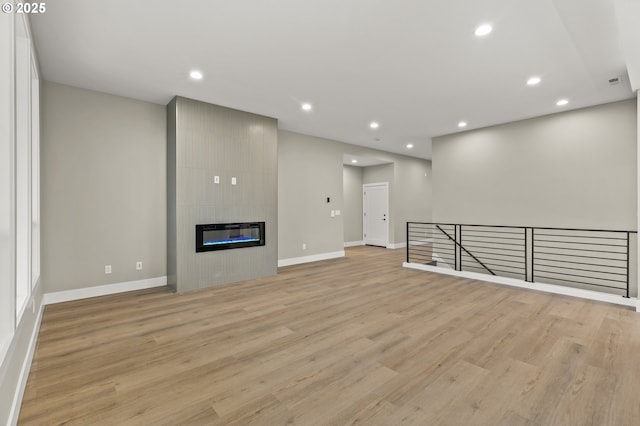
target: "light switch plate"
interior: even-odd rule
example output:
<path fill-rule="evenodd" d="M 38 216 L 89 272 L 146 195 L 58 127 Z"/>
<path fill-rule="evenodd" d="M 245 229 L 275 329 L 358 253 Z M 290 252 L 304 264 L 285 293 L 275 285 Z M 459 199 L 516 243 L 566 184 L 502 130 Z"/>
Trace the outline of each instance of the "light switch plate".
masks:
<path fill-rule="evenodd" d="M 220 182 L 220 178 L 219 176 L 215 176 L 214 178 L 214 182 L 215 184 L 219 184 Z"/>
<path fill-rule="evenodd" d="M 231 179 L 231 183 L 232 185 L 236 185 L 237 182 L 236 177 L 232 177 Z"/>

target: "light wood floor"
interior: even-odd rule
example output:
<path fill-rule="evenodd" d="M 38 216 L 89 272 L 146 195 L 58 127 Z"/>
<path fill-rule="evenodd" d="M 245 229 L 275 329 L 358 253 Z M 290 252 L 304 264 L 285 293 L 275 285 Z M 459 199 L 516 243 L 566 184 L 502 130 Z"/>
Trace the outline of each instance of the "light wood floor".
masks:
<path fill-rule="evenodd" d="M 404 252 L 368 247 L 348 248 L 346 258 L 281 268 L 278 276 L 183 294 L 173 294 L 162 288 L 48 306 L 45 311 L 37 347 L 18 423 L 25 425 L 57 424 L 234 425 L 407 425 L 640 425 L 640 314 L 619 306 L 493 285 L 401 268 Z"/>

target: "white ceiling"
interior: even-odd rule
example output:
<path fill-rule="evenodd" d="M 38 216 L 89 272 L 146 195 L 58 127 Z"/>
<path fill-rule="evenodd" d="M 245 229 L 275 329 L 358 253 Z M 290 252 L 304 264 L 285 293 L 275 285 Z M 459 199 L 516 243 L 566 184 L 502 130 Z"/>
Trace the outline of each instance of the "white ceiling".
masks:
<path fill-rule="evenodd" d="M 30 17 L 44 79 L 162 104 L 179 95 L 277 118 L 282 129 L 424 158 L 431 158 L 431 137 L 457 132 L 460 119 L 469 123 L 465 130 L 633 97 L 626 65 L 635 60 L 635 68 L 629 67 L 635 87 L 640 83 L 638 62 L 638 16 L 631 21 L 624 11 L 635 8 L 638 0 L 188 0 L 56 0 L 48 2 L 46 13 Z M 492 23 L 494 31 L 482 39 L 472 34 L 480 23 Z M 187 76 L 192 69 L 203 71 L 204 79 L 194 82 Z M 543 78 L 539 85 L 531 88 L 524 83 L 533 74 Z M 623 84 L 610 86 L 607 79 L 621 75 Z M 313 103 L 313 112 L 302 112 L 301 102 Z M 571 101 L 562 109 L 554 104 L 561 97 Z M 374 119 L 381 127 L 374 131 L 367 125 Z M 404 148 L 409 141 L 416 146 L 410 151 Z"/>

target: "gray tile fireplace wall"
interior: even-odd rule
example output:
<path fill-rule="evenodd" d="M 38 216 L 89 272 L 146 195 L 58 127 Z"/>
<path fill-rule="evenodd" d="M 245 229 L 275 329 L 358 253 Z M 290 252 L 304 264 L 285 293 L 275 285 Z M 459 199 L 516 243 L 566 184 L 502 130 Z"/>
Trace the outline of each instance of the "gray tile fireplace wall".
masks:
<path fill-rule="evenodd" d="M 177 291 L 185 291 L 277 274 L 277 119 L 270 118 L 176 96 L 167 106 L 167 253 L 168 285 Z M 195 224 L 254 222 L 265 221 L 266 244 L 263 246 L 195 253 Z M 219 176 L 219 183 L 215 183 L 215 176 Z M 236 178 L 236 184 L 232 186 L 232 178 Z"/>

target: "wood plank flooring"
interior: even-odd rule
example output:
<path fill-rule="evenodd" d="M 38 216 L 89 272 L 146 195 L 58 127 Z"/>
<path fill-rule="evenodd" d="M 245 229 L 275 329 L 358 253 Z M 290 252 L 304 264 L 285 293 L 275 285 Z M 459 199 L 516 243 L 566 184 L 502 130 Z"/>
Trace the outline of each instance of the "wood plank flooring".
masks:
<path fill-rule="evenodd" d="M 277 276 L 175 295 L 161 288 L 47 306 L 19 418 L 20 425 L 64 424 L 85 425 L 564 425 L 640 425 L 640 315 L 624 307 L 494 285 L 402 268 L 403 251 L 366 247 L 347 248 L 347 258 L 281 268 Z"/>

